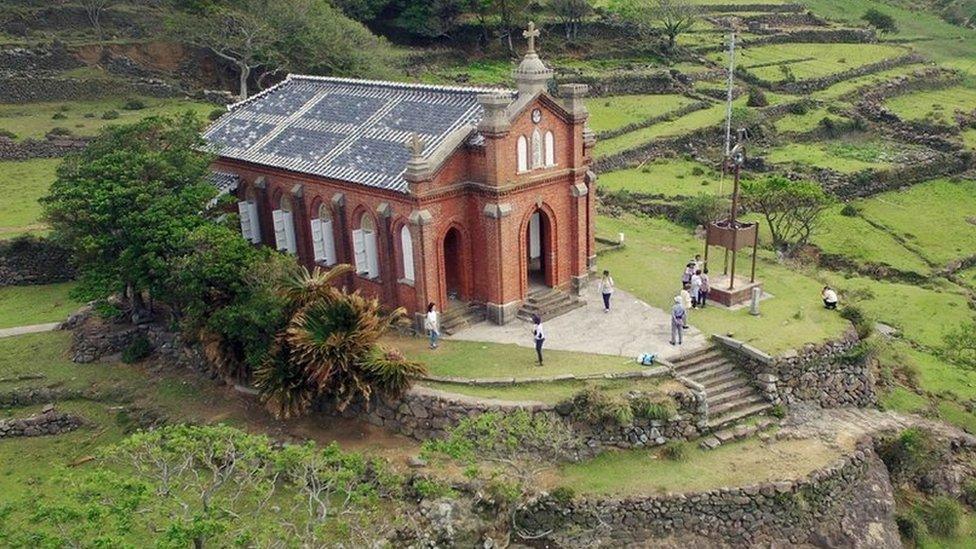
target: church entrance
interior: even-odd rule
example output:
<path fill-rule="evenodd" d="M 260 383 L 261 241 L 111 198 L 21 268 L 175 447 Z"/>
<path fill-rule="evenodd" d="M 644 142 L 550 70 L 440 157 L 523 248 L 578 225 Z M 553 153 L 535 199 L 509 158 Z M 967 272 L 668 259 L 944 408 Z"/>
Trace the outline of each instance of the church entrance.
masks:
<path fill-rule="evenodd" d="M 527 281 L 529 289 L 536 287 L 553 285 L 553 279 L 550 265 L 552 254 L 550 249 L 551 225 L 548 216 L 541 210 L 537 210 L 530 216 L 527 228 L 525 258 L 527 269 Z"/>
<path fill-rule="evenodd" d="M 448 302 L 456 301 L 462 298 L 463 288 L 462 238 L 458 229 L 451 227 L 445 235 L 443 243 L 444 273 L 444 287 L 446 291 L 446 298 Z"/>

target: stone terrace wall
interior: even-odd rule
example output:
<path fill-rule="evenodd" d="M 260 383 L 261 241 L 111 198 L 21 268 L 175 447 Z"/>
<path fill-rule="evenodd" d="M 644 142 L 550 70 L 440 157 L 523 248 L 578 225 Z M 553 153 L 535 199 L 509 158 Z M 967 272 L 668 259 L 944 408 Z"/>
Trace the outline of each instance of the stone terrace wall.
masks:
<path fill-rule="evenodd" d="M 589 86 L 588 95 L 592 97 L 623 95 L 656 94 L 682 93 L 686 87 L 668 71 L 662 71 L 651 73 L 621 74 L 613 74 L 604 76 L 586 75 L 571 71 L 561 70 L 555 75 L 554 86 L 563 83 L 581 83 Z"/>
<path fill-rule="evenodd" d="M 857 77 L 863 76 L 905 65 L 916 64 L 924 61 L 923 57 L 918 54 L 913 53 L 907 55 L 857 67 L 820 78 L 801 80 L 793 82 L 767 82 L 745 72 L 737 70 L 737 76 L 752 84 L 765 86 L 775 91 L 801 94 L 825 89 L 839 82 Z"/>
<path fill-rule="evenodd" d="M 793 351 L 778 357 L 772 357 L 749 345 L 724 336 L 712 335 L 713 339 L 739 357 L 738 361 L 753 377 L 756 384 L 770 402 L 789 405 L 801 402 L 811 402 L 823 407 L 855 406 L 862 407 L 877 405 L 874 377 L 866 361 L 848 361 L 844 357 L 860 342 L 855 332 L 851 329 L 838 340 L 816 345 L 809 345 L 798 351 Z"/>
<path fill-rule="evenodd" d="M 733 488 L 722 488 L 700 493 L 623 498 L 591 498 L 560 502 L 545 497 L 529 507 L 518 517 L 517 523 L 528 532 L 562 532 L 604 528 L 612 541 L 606 545 L 623 546 L 632 543 L 647 543 L 648 538 L 692 536 L 735 546 L 768 546 L 775 542 L 805 543 L 814 542 L 824 529 L 834 529 L 839 518 L 880 500 L 864 528 L 847 533 L 848 539 L 820 546 L 836 546 L 887 547 L 900 546 L 893 522 L 893 504 L 888 486 L 886 498 L 879 494 L 888 478 L 884 466 L 869 446 L 863 445 L 851 454 L 800 479 Z M 863 535 L 861 544 L 850 538 Z M 872 522 L 881 527 L 866 528 Z"/>
<path fill-rule="evenodd" d="M 155 97 L 176 97 L 184 95 L 183 91 L 162 81 L 149 79 L 122 81 L 106 79 L 80 79 L 27 74 L 0 76 L 0 102 L 9 103 L 23 103 L 47 101 L 68 101 L 96 99 L 108 95 L 122 96 L 129 95 L 141 95 Z"/>
<path fill-rule="evenodd" d="M 972 168 L 975 160 L 973 154 L 967 151 L 956 154 L 941 154 L 929 161 L 885 170 L 867 170 L 851 174 L 843 174 L 827 169 L 814 169 L 810 174 L 825 190 L 845 199 L 866 197 L 908 186 L 937 177 L 955 175 Z"/>
<path fill-rule="evenodd" d="M 55 71 L 68 70 L 84 66 L 82 62 L 70 54 L 62 43 L 54 43 L 48 48 L 23 48 L 17 47 L 0 50 L 0 69 L 23 71 L 51 70 Z"/>
<path fill-rule="evenodd" d="M 37 158 L 57 158 L 62 157 L 72 152 L 80 151 L 90 142 L 91 138 L 81 137 L 61 137 L 51 136 L 42 140 L 32 139 L 27 139 L 21 142 L 17 142 L 0 135 L 0 160 L 12 160 L 19 161 Z"/>
<path fill-rule="evenodd" d="M 18 437 L 28 437 L 48 435 L 55 435 L 72 431 L 76 429 L 83 424 L 81 418 L 67 413 L 55 411 L 53 407 L 49 406 L 41 413 L 25 418 L 0 420 L 0 439 Z"/>
<path fill-rule="evenodd" d="M 31 237 L 21 237 L 0 242 L 0 287 L 11 285 L 46 284 L 71 280 L 74 276 L 74 270 L 70 262 L 70 253 L 46 239 Z"/>

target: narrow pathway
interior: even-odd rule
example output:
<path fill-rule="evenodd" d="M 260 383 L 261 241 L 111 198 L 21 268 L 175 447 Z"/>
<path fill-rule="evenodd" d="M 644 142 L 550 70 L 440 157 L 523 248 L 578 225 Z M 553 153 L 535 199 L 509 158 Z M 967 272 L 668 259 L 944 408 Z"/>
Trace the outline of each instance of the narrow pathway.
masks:
<path fill-rule="evenodd" d="M 976 446 L 976 437 L 950 425 L 918 416 L 874 409 L 848 408 L 821 409 L 812 406 L 795 406 L 787 419 L 782 422 L 782 428 L 777 436 L 783 438 L 819 438 L 828 443 L 849 444 L 869 435 L 912 427 L 923 427 L 945 437 L 966 441 L 970 446 Z"/>
<path fill-rule="evenodd" d="M 26 334 L 44 332 L 56 330 L 61 323 L 59 322 L 54 322 L 52 323 L 48 323 L 7 328 L 0 329 L 0 338 L 16 336 Z"/>

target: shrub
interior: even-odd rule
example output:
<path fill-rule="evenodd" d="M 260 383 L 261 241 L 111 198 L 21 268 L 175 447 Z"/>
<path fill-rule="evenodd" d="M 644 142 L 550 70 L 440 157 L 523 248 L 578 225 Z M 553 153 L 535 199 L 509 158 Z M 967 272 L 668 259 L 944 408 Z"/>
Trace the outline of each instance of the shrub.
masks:
<path fill-rule="evenodd" d="M 436 499 L 444 497 L 454 497 L 457 495 L 450 486 L 437 480 L 423 477 L 416 477 L 411 481 L 411 486 L 422 499 Z"/>
<path fill-rule="evenodd" d="M 972 507 L 976 508 L 976 477 L 963 482 L 962 495 L 964 501 Z"/>
<path fill-rule="evenodd" d="M 549 494 L 551 498 L 555 501 L 563 504 L 571 502 L 575 497 L 575 492 L 573 488 L 569 486 L 559 486 L 551 491 Z"/>
<path fill-rule="evenodd" d="M 700 176 L 704 175 L 705 171 L 704 170 L 701 166 L 696 166 L 692 169 L 691 174 L 694 176 Z"/>
<path fill-rule="evenodd" d="M 674 403 L 669 401 L 659 402 L 652 401 L 646 397 L 641 396 L 630 400 L 630 405 L 633 417 L 655 420 L 666 421 L 675 415 L 675 407 Z"/>
<path fill-rule="evenodd" d="M 780 70 L 783 75 L 783 82 L 795 82 L 796 78 L 790 67 L 786 65 L 780 65 Z"/>
<path fill-rule="evenodd" d="M 960 503 L 947 496 L 937 496 L 919 510 L 928 531 L 937 536 L 947 538 L 955 537 L 958 532 L 963 512 Z"/>
<path fill-rule="evenodd" d="M 769 104 L 764 92 L 760 89 L 756 87 L 752 87 L 749 91 L 749 95 L 746 103 L 748 107 L 765 107 Z"/>
<path fill-rule="evenodd" d="M 899 482 L 906 482 L 911 481 L 933 469 L 940 460 L 941 454 L 938 442 L 930 431 L 917 427 L 913 427 L 903 431 L 896 436 L 881 439 L 878 446 L 879 456 L 885 464 L 893 479 Z"/>
<path fill-rule="evenodd" d="M 675 441 L 664 446 L 661 450 L 661 456 L 671 461 L 685 461 L 689 456 L 690 451 L 688 443 L 684 441 Z"/>
<path fill-rule="evenodd" d="M 82 116 L 84 116 L 84 118 L 94 118 L 96 117 L 95 113 L 86 113 Z"/>
<path fill-rule="evenodd" d="M 62 112 L 66 112 L 70 110 L 70 107 L 66 104 L 61 104 L 63 105 L 59 105 L 58 110 Z"/>
<path fill-rule="evenodd" d="M 131 364 L 142 360 L 150 355 L 152 351 L 152 347 L 145 335 L 140 334 L 124 349 L 121 355 L 122 361 L 127 364 Z"/>
<path fill-rule="evenodd" d="M 852 203 L 846 203 L 840 211 L 840 214 L 847 217 L 857 217 L 860 213 L 860 209 Z"/>
<path fill-rule="evenodd" d="M 122 108 L 125 110 L 141 110 L 147 108 L 146 103 L 140 99 L 129 99 L 123 104 Z"/>
<path fill-rule="evenodd" d="M 689 198 L 681 203 L 678 213 L 678 221 L 686 225 L 695 226 L 701 225 L 705 226 L 721 217 L 727 209 L 727 205 L 726 200 L 713 194 L 701 193 L 694 197 Z"/>
<path fill-rule="evenodd" d="M 923 521 L 914 513 L 909 512 L 907 513 L 898 513 L 895 518 L 895 521 L 902 539 L 918 545 L 926 539 L 927 535 L 927 530 Z"/>
<path fill-rule="evenodd" d="M 6 129 L 0 129 L 0 137 L 4 137 L 12 140 L 17 138 L 17 135 L 13 132 Z"/>
<path fill-rule="evenodd" d="M 109 110 L 102 113 L 101 117 L 102 119 L 107 120 L 111 120 L 119 118 L 119 114 L 117 111 L 113 110 Z"/>
<path fill-rule="evenodd" d="M 62 112 L 56 112 L 52 117 L 53 120 L 63 120 L 68 118 L 67 115 Z"/>
<path fill-rule="evenodd" d="M 73 134 L 72 130 L 68 128 L 62 127 L 53 127 L 48 133 L 48 135 L 61 136 L 69 136 Z"/>
<path fill-rule="evenodd" d="M 873 26 L 883 34 L 897 32 L 898 28 L 896 23 L 893 17 L 874 8 L 871 8 L 864 13 L 862 20 L 866 21 L 869 25 Z"/>
<path fill-rule="evenodd" d="M 208 115 L 208 119 L 211 121 L 215 121 L 228 111 L 225 109 L 214 109 Z"/>
<path fill-rule="evenodd" d="M 809 106 L 806 102 L 800 101 L 802 102 L 797 102 L 790 105 L 789 109 L 792 114 L 801 115 L 806 115 L 809 111 Z"/>
<path fill-rule="evenodd" d="M 976 369 L 976 323 L 969 323 L 960 326 L 946 333 L 943 339 L 943 345 L 939 352 L 940 356 L 950 363 L 969 369 Z"/>
<path fill-rule="evenodd" d="M 873 322 L 867 317 L 859 306 L 855 305 L 844 305 L 840 311 L 840 316 L 845 319 L 851 322 L 855 329 L 859 338 L 864 339 L 870 336 L 873 330 Z"/>
<path fill-rule="evenodd" d="M 836 130 L 836 123 L 834 119 L 828 116 L 824 116 L 818 123 L 819 127 L 823 130 L 829 135 L 834 135 Z"/>
<path fill-rule="evenodd" d="M 587 388 L 572 397 L 572 415 L 574 419 L 588 423 L 599 423 L 604 422 L 625 425 L 632 423 L 634 415 L 629 402 L 619 397 L 615 398 L 596 388 Z"/>
<path fill-rule="evenodd" d="M 850 349 L 839 356 L 839 361 L 845 364 L 852 365 L 862 364 L 866 363 L 868 359 L 874 352 L 874 346 L 865 341 L 861 341 Z"/>
<path fill-rule="evenodd" d="M 781 404 L 776 404 L 769 410 L 769 414 L 776 418 L 780 419 L 784 418 L 787 414 L 787 410 L 785 406 Z"/>

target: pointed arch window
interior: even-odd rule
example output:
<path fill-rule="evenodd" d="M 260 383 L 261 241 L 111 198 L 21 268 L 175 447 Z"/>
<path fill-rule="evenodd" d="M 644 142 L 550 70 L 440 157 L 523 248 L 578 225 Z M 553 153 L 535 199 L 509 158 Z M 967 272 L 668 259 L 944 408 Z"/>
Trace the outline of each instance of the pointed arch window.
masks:
<path fill-rule="evenodd" d="M 519 136 L 517 142 L 517 170 L 519 173 L 528 171 L 528 143 L 525 136 Z"/>
<path fill-rule="evenodd" d="M 279 202 L 279 209 L 272 211 L 274 227 L 276 247 L 279 251 L 295 255 L 297 251 L 294 222 L 291 202 L 287 195 L 283 195 Z"/>
<path fill-rule="evenodd" d="M 333 223 L 331 211 L 327 203 L 322 203 L 318 209 L 316 217 L 310 221 L 314 255 L 314 262 L 328 266 L 333 266 L 337 261 L 336 256 Z"/>
<path fill-rule="evenodd" d="M 376 278 L 380 276 L 378 258 L 377 238 L 372 218 L 367 213 L 363 213 L 360 219 L 360 228 L 353 231 L 353 242 L 355 265 L 357 274 L 369 278 Z"/>
<path fill-rule="evenodd" d="M 555 166 L 554 145 L 554 136 L 552 131 L 546 131 L 544 139 L 544 150 L 545 166 L 548 167 Z"/>
<path fill-rule="evenodd" d="M 256 196 L 253 189 L 248 189 L 245 195 L 245 200 L 238 202 L 238 206 L 241 231 L 244 238 L 249 241 L 256 244 L 261 242 L 261 237 L 259 216 Z"/>
<path fill-rule="evenodd" d="M 538 129 L 534 129 L 532 136 L 532 169 L 534 169 L 542 167 L 544 159 L 543 154 L 543 139 Z"/>
<path fill-rule="evenodd" d="M 400 231 L 400 238 L 402 259 L 403 271 L 403 279 L 412 282 L 415 280 L 414 261 L 412 239 L 410 230 L 408 226 L 404 224 Z"/>

